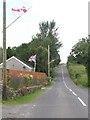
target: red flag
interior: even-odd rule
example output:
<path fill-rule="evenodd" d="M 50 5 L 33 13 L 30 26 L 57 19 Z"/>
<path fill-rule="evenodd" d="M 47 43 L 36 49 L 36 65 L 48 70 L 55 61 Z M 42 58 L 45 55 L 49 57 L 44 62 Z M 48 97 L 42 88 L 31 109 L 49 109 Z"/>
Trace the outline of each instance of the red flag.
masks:
<path fill-rule="evenodd" d="M 20 9 L 13 9 L 12 7 L 12 11 L 20 12 Z"/>
<path fill-rule="evenodd" d="M 28 11 L 27 10 L 24 6 L 22 8 L 18 9 L 16 9 L 12 8 L 12 11 L 20 12 L 23 11 L 24 13 Z"/>
<path fill-rule="evenodd" d="M 21 9 L 24 13 L 27 12 L 26 8 L 23 6 Z"/>
<path fill-rule="evenodd" d="M 36 62 L 36 55 L 32 55 L 29 59 L 28 61 L 33 62 L 31 61 Z"/>

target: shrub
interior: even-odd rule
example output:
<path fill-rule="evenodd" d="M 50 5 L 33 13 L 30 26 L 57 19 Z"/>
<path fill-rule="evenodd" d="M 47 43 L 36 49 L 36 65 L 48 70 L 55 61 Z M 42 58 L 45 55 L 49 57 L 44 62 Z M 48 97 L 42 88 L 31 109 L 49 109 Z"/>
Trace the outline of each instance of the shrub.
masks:
<path fill-rule="evenodd" d="M 47 77 L 48 85 L 50 85 L 52 80 L 51 77 Z"/>
<path fill-rule="evenodd" d="M 13 88 L 11 88 L 7 86 L 7 91 L 6 89 L 7 95 L 7 99 L 13 99 L 14 93 L 14 92 Z"/>
<path fill-rule="evenodd" d="M 80 73 L 76 73 L 75 76 L 75 78 L 79 79 L 81 77 Z"/>
<path fill-rule="evenodd" d="M 20 91 L 23 96 L 27 94 L 28 92 L 28 91 L 27 87 L 22 87 L 20 90 Z"/>
<path fill-rule="evenodd" d="M 31 75 L 25 75 L 23 76 L 24 80 L 24 85 L 27 86 L 27 87 L 32 85 L 33 83 L 32 82 L 33 76 Z"/>
<path fill-rule="evenodd" d="M 50 71 L 51 77 L 54 78 L 55 78 L 56 74 L 55 68 L 51 68 Z"/>
<path fill-rule="evenodd" d="M 11 87 L 15 90 L 16 90 L 24 86 L 24 81 L 23 77 L 19 76 L 13 76 L 15 75 L 11 76 L 11 82 L 10 87 Z"/>
<path fill-rule="evenodd" d="M 84 66 L 79 64 L 68 64 L 68 68 L 70 76 L 76 85 L 87 87 L 88 85 L 87 74 Z"/>
<path fill-rule="evenodd" d="M 39 79 L 35 77 L 34 77 L 31 75 L 25 75 L 24 78 L 24 85 L 27 87 L 37 85 L 46 85 L 47 80 L 45 79 Z"/>
<path fill-rule="evenodd" d="M 10 86 L 11 80 L 11 76 L 8 75 L 7 78 L 7 86 Z"/>

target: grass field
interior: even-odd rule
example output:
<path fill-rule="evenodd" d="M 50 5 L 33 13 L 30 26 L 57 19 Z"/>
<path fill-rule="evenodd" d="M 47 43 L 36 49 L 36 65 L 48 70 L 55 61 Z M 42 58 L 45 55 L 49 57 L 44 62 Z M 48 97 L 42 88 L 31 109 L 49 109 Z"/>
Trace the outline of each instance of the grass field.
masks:
<path fill-rule="evenodd" d="M 69 73 L 72 80 L 73 80 L 75 84 L 80 86 L 83 87 L 88 87 L 88 79 L 85 67 L 83 65 L 77 64 L 69 64 L 68 67 Z"/>

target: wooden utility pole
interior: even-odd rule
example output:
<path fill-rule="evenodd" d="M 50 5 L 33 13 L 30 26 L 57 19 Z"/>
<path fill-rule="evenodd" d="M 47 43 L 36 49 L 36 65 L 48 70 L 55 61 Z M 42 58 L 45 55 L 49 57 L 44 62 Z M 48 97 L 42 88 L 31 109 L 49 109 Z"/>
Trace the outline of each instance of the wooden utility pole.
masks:
<path fill-rule="evenodd" d="M 3 80 L 2 93 L 2 99 L 5 100 L 7 99 L 6 88 L 6 78 L 7 80 L 6 73 L 6 0 L 3 0 Z"/>
<path fill-rule="evenodd" d="M 50 77 L 50 46 L 48 44 L 48 77 Z"/>
<path fill-rule="evenodd" d="M 90 88 L 90 0 L 88 3 L 88 37 L 89 41 L 88 46 L 88 85 Z M 90 114 L 89 115 L 90 117 Z"/>

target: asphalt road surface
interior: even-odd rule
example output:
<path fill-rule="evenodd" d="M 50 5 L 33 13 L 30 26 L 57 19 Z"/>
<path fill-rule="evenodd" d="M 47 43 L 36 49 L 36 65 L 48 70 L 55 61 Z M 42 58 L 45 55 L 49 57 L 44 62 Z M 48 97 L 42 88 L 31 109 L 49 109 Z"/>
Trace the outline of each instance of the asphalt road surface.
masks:
<path fill-rule="evenodd" d="M 88 91 L 87 89 L 83 89 L 76 86 L 72 81 L 69 76 L 66 66 L 59 66 L 57 69 L 57 76 L 54 81 L 54 83 L 51 87 L 47 88 L 43 94 L 41 95 L 33 102 L 28 103 L 21 105 L 8 106 L 4 105 L 2 107 L 2 117 L 5 118 L 88 118 Z"/>

